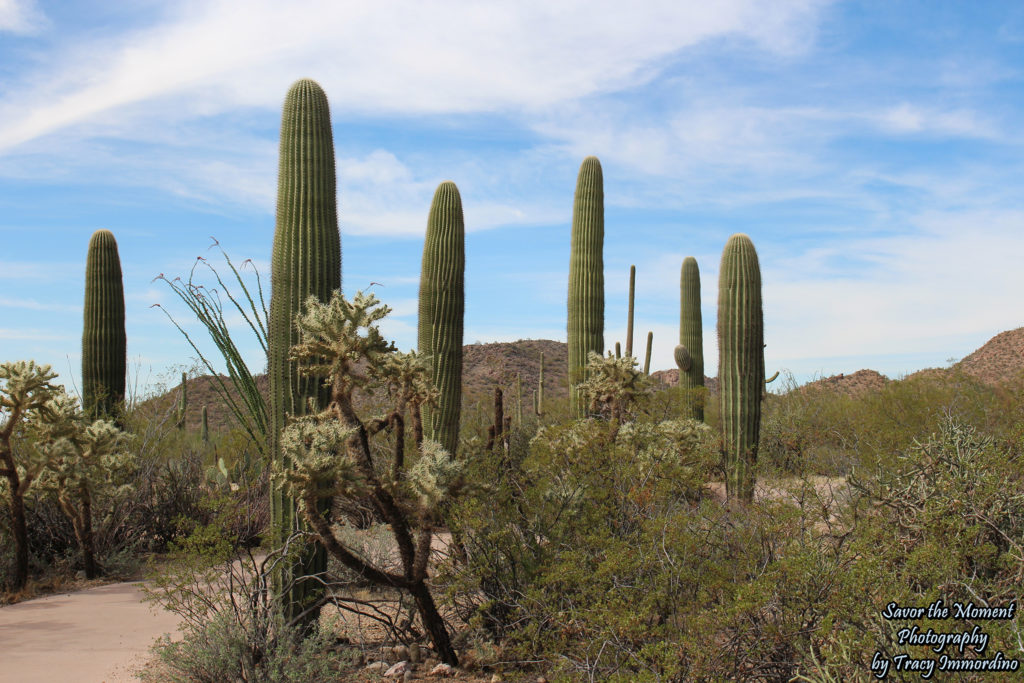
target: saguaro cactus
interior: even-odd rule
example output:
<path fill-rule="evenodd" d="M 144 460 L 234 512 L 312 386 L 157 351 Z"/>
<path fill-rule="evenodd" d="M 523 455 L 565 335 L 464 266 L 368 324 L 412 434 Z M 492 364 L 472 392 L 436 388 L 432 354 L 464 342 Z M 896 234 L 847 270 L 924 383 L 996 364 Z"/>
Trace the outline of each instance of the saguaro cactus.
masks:
<path fill-rule="evenodd" d="M 429 354 L 433 372 L 432 379 L 439 392 L 437 408 L 423 411 L 423 423 L 426 436 L 437 441 L 453 456 L 456 452 L 459 434 L 463 356 L 464 274 L 465 265 L 464 221 L 460 194 L 454 182 L 446 181 L 440 184 L 435 192 L 428 219 L 423 255 L 419 296 L 418 347 L 420 353 Z"/>
<path fill-rule="evenodd" d="M 630 265 L 630 271 L 628 297 L 627 332 L 625 347 L 625 352 L 627 356 L 633 356 L 633 338 L 634 316 L 635 283 L 636 269 L 635 265 Z"/>
<path fill-rule="evenodd" d="M 678 349 L 676 357 L 680 372 L 679 377 L 679 385 L 683 406 L 683 416 L 700 421 L 704 421 L 704 396 L 702 390 L 704 386 L 704 368 L 703 339 L 699 267 L 694 257 L 686 257 L 681 265 L 680 286 L 680 324 L 679 343 L 684 349 L 688 362 L 685 367 L 681 364 Z"/>
<path fill-rule="evenodd" d="M 544 405 L 544 365 L 545 363 L 544 352 L 540 352 L 538 386 L 534 393 L 534 406 L 535 414 L 539 417 L 543 417 Z"/>
<path fill-rule="evenodd" d="M 272 290 L 269 316 L 268 349 L 271 419 L 270 453 L 277 461 L 281 460 L 280 435 L 288 417 L 305 415 L 311 398 L 319 411 L 326 406 L 330 395 L 321 377 L 301 377 L 296 363 L 288 360 L 291 348 L 298 340 L 294 320 L 305 300 L 312 294 L 326 303 L 333 291 L 341 289 L 341 252 L 336 203 L 336 184 L 333 141 L 327 97 L 316 81 L 302 79 L 292 85 L 285 98 L 281 128 L 276 222 L 271 265 Z M 313 599 L 319 585 L 313 581 L 297 582 L 297 577 L 326 572 L 326 553 L 319 546 L 294 566 L 286 568 L 277 578 L 277 590 L 290 590 L 286 604 L 289 618 L 302 614 L 304 604 Z M 271 494 L 272 516 L 279 543 L 300 525 L 295 503 L 276 487 Z"/>
<path fill-rule="evenodd" d="M 653 331 L 649 331 L 647 338 L 643 375 L 649 375 L 652 351 L 653 339 Z"/>
<path fill-rule="evenodd" d="M 753 499 L 764 375 L 764 354 L 761 279 L 757 255 L 751 240 L 745 234 L 731 236 L 724 249 L 719 273 L 718 331 L 720 366 L 719 370 L 724 451 L 726 458 L 727 492 L 730 497 L 749 502 Z"/>
<path fill-rule="evenodd" d="M 176 423 L 177 428 L 183 430 L 186 424 L 187 406 L 187 373 L 182 371 L 181 378 L 179 400 Z"/>
<path fill-rule="evenodd" d="M 600 161 L 591 155 L 582 162 L 578 176 L 574 200 L 569 278 L 568 309 L 568 358 L 570 390 L 570 411 L 573 417 L 583 417 L 586 413 L 587 401 L 576 388 L 586 377 L 586 367 L 588 352 L 604 355 L 604 292 L 603 259 L 604 218 L 603 203 L 603 177 Z"/>
<path fill-rule="evenodd" d="M 82 347 L 83 408 L 90 417 L 114 416 L 115 408 L 124 399 L 126 368 L 126 342 L 124 297 L 122 273 L 116 240 L 109 230 L 97 230 L 89 241 L 86 265 Z"/>
<path fill-rule="evenodd" d="M 208 410 L 206 405 L 203 405 L 201 413 L 201 439 L 204 444 L 209 444 L 209 439 Z"/>

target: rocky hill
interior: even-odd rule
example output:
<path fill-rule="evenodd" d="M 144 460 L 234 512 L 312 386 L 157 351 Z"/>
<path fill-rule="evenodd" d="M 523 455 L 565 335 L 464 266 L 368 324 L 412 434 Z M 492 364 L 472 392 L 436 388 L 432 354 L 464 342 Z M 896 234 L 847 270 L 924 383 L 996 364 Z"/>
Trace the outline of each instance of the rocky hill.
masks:
<path fill-rule="evenodd" d="M 967 374 L 989 384 L 996 384 L 1006 380 L 1017 378 L 1024 369 L 1024 327 L 999 333 L 978 349 L 958 362 L 955 366 Z"/>
<path fill-rule="evenodd" d="M 514 386 L 516 375 L 521 378 L 524 403 L 528 402 L 538 383 L 541 351 L 545 357 L 545 396 L 555 399 L 567 396 L 567 344 L 549 340 L 518 340 L 520 341 L 468 345 L 464 347 L 464 388 L 467 401 L 486 400 L 497 384 L 509 389 Z M 953 367 L 987 383 L 994 384 L 1017 377 L 1024 371 L 1024 327 L 998 334 L 977 350 L 960 361 Z M 202 376 L 188 380 L 188 406 L 186 422 L 189 429 L 199 429 L 202 405 L 208 406 L 210 426 L 216 430 L 231 423 L 230 411 L 216 389 L 216 377 Z M 873 370 L 865 369 L 849 374 L 838 374 L 806 384 L 801 390 L 823 390 L 836 391 L 855 396 L 882 388 L 891 380 Z M 146 408 L 163 415 L 170 415 L 177 400 L 179 389 L 173 386 L 166 394 L 146 401 Z M 652 372 L 651 377 L 662 385 L 674 386 L 678 384 L 678 368 Z M 914 373 L 912 377 L 921 375 L 944 376 L 952 370 L 931 368 Z M 710 394 L 717 394 L 717 378 L 704 377 Z M 261 375 L 256 379 L 265 397 L 268 387 L 267 378 Z"/>

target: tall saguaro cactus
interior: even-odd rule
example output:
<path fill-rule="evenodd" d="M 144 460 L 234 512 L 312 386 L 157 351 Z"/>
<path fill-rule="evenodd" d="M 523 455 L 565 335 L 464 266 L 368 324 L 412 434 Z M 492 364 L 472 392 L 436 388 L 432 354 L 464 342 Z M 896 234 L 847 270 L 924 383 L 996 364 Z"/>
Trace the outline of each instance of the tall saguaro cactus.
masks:
<path fill-rule="evenodd" d="M 748 502 L 753 499 L 764 375 L 764 354 L 761 279 L 757 255 L 749 236 L 737 234 L 730 237 L 724 249 L 719 273 L 718 332 L 720 363 L 719 370 L 724 453 L 726 457 L 727 491 L 729 496 Z"/>
<path fill-rule="evenodd" d="M 439 442 L 452 455 L 456 454 L 460 422 L 463 355 L 464 277 L 465 262 L 464 221 L 460 194 L 454 182 L 444 181 L 436 189 L 430 210 L 424 246 L 419 295 L 418 351 L 430 355 L 434 384 L 439 392 L 437 408 L 423 411 L 423 423 L 426 436 Z"/>
<path fill-rule="evenodd" d="M 585 371 L 588 352 L 604 355 L 604 290 L 603 257 L 604 220 L 602 167 L 597 157 L 589 156 L 582 162 L 578 176 L 574 201 L 571 240 L 568 303 L 568 355 L 571 415 L 578 418 L 586 414 L 586 399 L 579 394 L 577 387 L 586 377 Z"/>
<path fill-rule="evenodd" d="M 326 303 L 333 291 L 341 289 L 341 252 L 336 203 L 336 183 L 333 141 L 327 97 L 315 80 L 303 79 L 292 84 L 285 98 L 281 128 L 277 206 L 271 268 L 272 287 L 268 336 L 268 357 L 271 407 L 270 452 L 277 461 L 281 460 L 280 436 L 288 416 L 305 415 L 311 398 L 319 411 L 327 405 L 329 394 L 320 377 L 301 377 L 297 365 L 288 359 L 291 348 L 298 340 L 294 320 L 305 300 L 312 294 Z M 298 577 L 326 572 L 326 553 L 318 546 L 295 565 L 286 569 L 277 578 L 277 591 L 288 590 L 287 608 L 289 619 L 299 615 L 318 589 L 314 581 L 297 582 Z M 274 488 L 271 497 L 272 516 L 279 542 L 300 526 L 295 501 L 284 495 L 280 488 Z"/>
<path fill-rule="evenodd" d="M 88 416 L 113 416 L 116 406 L 123 400 L 125 392 L 126 356 L 125 312 L 122 273 L 116 240 L 109 230 L 98 230 L 92 235 L 88 247 L 86 267 L 82 346 L 82 366 L 83 406 Z"/>
<path fill-rule="evenodd" d="M 685 258 L 681 266 L 680 283 L 680 323 L 679 344 L 685 349 L 685 358 L 681 359 L 678 350 L 676 356 L 680 372 L 679 379 L 679 386 L 683 402 L 683 417 L 704 421 L 704 397 L 701 391 L 704 386 L 704 364 L 700 282 L 699 268 L 695 258 L 690 256 Z"/>

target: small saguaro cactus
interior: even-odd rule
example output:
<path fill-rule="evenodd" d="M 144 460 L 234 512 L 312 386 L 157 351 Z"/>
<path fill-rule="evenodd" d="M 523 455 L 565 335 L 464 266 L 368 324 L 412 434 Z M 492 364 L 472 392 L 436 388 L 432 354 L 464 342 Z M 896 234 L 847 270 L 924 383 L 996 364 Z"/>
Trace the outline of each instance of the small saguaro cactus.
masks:
<path fill-rule="evenodd" d="M 627 356 L 633 356 L 633 342 L 634 310 L 635 286 L 636 266 L 631 264 L 630 269 L 627 323 L 627 333 L 625 347 L 625 352 Z"/>
<path fill-rule="evenodd" d="M 577 419 L 587 414 L 587 403 L 577 387 L 587 378 L 588 353 L 604 354 L 604 294 L 603 251 L 604 229 L 603 175 L 599 159 L 590 155 L 582 163 L 579 171 L 574 199 L 569 277 L 568 310 L 568 361 L 570 392 L 570 414 Z"/>
<path fill-rule="evenodd" d="M 534 406 L 535 414 L 539 417 L 543 416 L 544 388 L 544 352 L 540 352 L 540 360 L 539 369 L 538 386 L 534 394 Z"/>
<path fill-rule="evenodd" d="M 688 361 L 685 368 L 679 362 L 680 357 L 677 346 L 676 362 L 680 369 L 679 380 L 679 388 L 683 406 L 683 417 L 700 421 L 704 421 L 704 368 L 703 337 L 699 269 L 696 259 L 691 256 L 685 258 L 681 266 L 680 281 L 680 325 L 679 344 L 683 347 Z"/>
<path fill-rule="evenodd" d="M 743 234 L 734 234 L 728 241 L 723 252 L 719 275 L 718 330 L 720 365 L 719 370 L 724 453 L 726 460 L 726 482 L 728 496 L 747 502 L 753 500 L 760 424 L 761 404 L 765 378 L 764 369 L 763 319 L 760 270 L 757 255 L 750 238 Z"/>
<path fill-rule="evenodd" d="M 97 230 L 89 241 L 86 265 L 82 349 L 82 373 L 83 407 L 86 414 L 92 418 L 113 416 L 117 405 L 123 400 L 125 392 L 126 357 L 125 309 L 122 273 L 116 240 L 109 230 Z"/>
<path fill-rule="evenodd" d="M 285 98 L 281 124 L 276 222 L 271 261 L 272 288 L 268 325 L 268 373 L 270 385 L 270 455 L 285 470 L 291 464 L 280 448 L 281 434 L 289 417 L 300 417 L 310 412 L 319 412 L 329 403 L 330 395 L 321 378 L 303 375 L 289 353 L 299 340 L 295 322 L 309 296 L 325 302 L 341 287 L 341 248 L 337 217 L 336 182 L 333 139 L 328 101 L 323 89 L 314 81 L 302 78 L 291 86 Z M 289 619 L 298 618 L 320 590 L 316 580 L 298 581 L 300 577 L 326 572 L 326 555 L 322 546 L 317 546 L 306 556 L 275 578 L 275 591 L 283 592 L 283 586 L 290 586 L 286 600 L 286 612 Z M 277 542 L 281 544 L 300 527 L 295 500 L 276 485 L 271 492 L 272 518 Z"/>
<path fill-rule="evenodd" d="M 615 345 L 615 357 L 617 358 L 621 358 L 622 356 L 621 350 L 621 346 L 620 342 L 616 342 Z"/>
<path fill-rule="evenodd" d="M 521 375 L 517 372 L 516 377 L 516 419 L 518 424 L 522 427 L 523 420 L 522 397 Z"/>
<path fill-rule="evenodd" d="M 653 339 L 653 331 L 649 331 L 647 337 L 645 358 L 644 367 L 644 374 L 649 376 L 651 362 Z"/>
<path fill-rule="evenodd" d="M 424 407 L 422 416 L 426 438 L 439 441 L 451 455 L 457 452 L 460 420 L 462 388 L 465 246 L 464 220 L 460 194 L 454 182 L 444 181 L 436 189 L 430 209 L 424 245 L 419 296 L 418 352 L 430 357 L 433 384 L 440 391 L 437 406 L 433 408 Z"/>
<path fill-rule="evenodd" d="M 184 429 L 186 423 L 187 401 L 187 373 L 182 371 L 179 397 L 179 401 L 177 409 L 176 422 L 177 429 Z"/>
<path fill-rule="evenodd" d="M 209 444 L 209 439 L 208 410 L 206 405 L 203 405 L 201 413 L 201 439 L 204 444 Z"/>

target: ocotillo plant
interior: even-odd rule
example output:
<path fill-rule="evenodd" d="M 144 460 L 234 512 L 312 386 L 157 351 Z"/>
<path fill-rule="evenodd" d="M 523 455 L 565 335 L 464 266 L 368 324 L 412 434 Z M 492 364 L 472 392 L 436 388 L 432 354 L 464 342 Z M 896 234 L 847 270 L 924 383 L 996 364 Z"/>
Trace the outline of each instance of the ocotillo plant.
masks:
<path fill-rule="evenodd" d="M 630 265 L 630 271 L 628 301 L 627 330 L 625 352 L 627 356 L 632 356 L 633 342 L 634 306 L 635 286 L 635 281 L 636 269 L 635 265 Z"/>
<path fill-rule="evenodd" d="M 682 263 L 680 277 L 680 323 L 679 344 L 684 347 L 688 359 L 687 368 L 680 365 L 677 351 L 677 365 L 679 365 L 679 388 L 683 406 L 683 417 L 703 421 L 704 417 L 704 368 L 703 339 L 699 269 L 696 259 L 692 257 L 686 257 Z"/>
<path fill-rule="evenodd" d="M 569 277 L 568 308 L 568 363 L 570 391 L 570 414 L 577 419 L 587 414 L 587 402 L 576 387 L 585 379 L 589 352 L 604 355 L 604 298 L 603 253 L 604 222 L 602 169 L 598 158 L 590 156 L 583 161 L 579 171 L 574 199 Z"/>
<path fill-rule="evenodd" d="M 302 79 L 292 85 L 285 98 L 281 128 L 276 222 L 271 263 L 272 288 L 268 330 L 268 354 L 271 418 L 269 433 L 271 457 L 286 469 L 291 463 L 284 462 L 280 444 L 280 436 L 288 417 L 306 415 L 312 398 L 314 412 L 322 410 L 329 402 L 329 389 L 323 386 L 322 379 L 301 375 L 297 364 L 288 357 L 298 338 L 294 320 L 309 295 L 328 302 L 333 291 L 341 289 L 341 250 L 337 218 L 334 152 L 328 100 L 322 88 L 312 80 Z M 302 616 L 305 606 L 314 599 L 318 584 L 314 581 L 294 581 L 294 577 L 326 572 L 326 553 L 317 545 L 309 554 L 276 578 L 278 591 L 283 586 L 294 586 L 285 600 L 289 620 L 308 622 L 315 614 Z M 300 525 L 295 502 L 276 486 L 271 493 L 272 518 L 277 542 L 281 543 Z"/>
<path fill-rule="evenodd" d="M 418 352 L 429 356 L 432 369 L 432 382 L 439 392 L 437 408 L 423 410 L 423 422 L 426 438 L 436 440 L 451 454 L 456 454 L 459 433 L 463 358 L 464 274 L 465 264 L 464 221 L 460 194 L 454 182 L 445 181 L 438 186 L 431 205 L 424 244 L 419 295 Z"/>
<path fill-rule="evenodd" d="M 116 407 L 123 400 L 125 392 L 126 356 L 125 312 L 122 273 L 116 240 L 109 230 L 98 230 L 91 237 L 88 248 L 86 267 L 82 346 L 82 373 L 83 407 L 86 414 L 92 418 L 113 416 Z"/>
<path fill-rule="evenodd" d="M 762 396 L 764 386 L 763 321 L 760 271 L 756 252 L 749 236 L 738 234 L 731 236 L 724 249 L 719 273 L 718 332 L 720 363 L 719 370 L 724 453 L 726 461 L 726 484 L 729 497 L 748 502 L 753 499 Z"/>
<path fill-rule="evenodd" d="M 179 403 L 177 408 L 176 425 L 178 429 L 184 429 L 186 421 L 187 401 L 187 373 L 182 372 L 179 396 Z"/>

